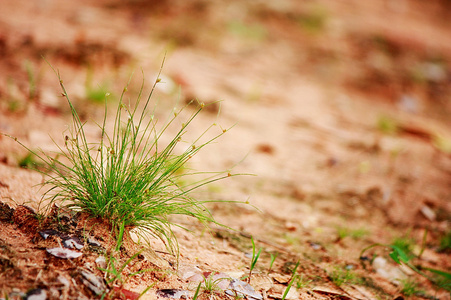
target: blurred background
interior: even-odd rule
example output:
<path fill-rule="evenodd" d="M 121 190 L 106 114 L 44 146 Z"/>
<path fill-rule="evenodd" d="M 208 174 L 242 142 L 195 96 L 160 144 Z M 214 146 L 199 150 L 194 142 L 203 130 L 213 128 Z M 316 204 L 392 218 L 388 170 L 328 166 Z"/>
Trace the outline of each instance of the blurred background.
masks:
<path fill-rule="evenodd" d="M 143 1 L 81 1 L 72 4 L 53 0 L 47 0 L 34 3 L 3 1 L 1 12 L 0 45 L 2 74 L 1 85 L 2 109 L 17 112 L 23 111 L 30 102 L 39 103 L 48 108 L 58 109 L 47 94 L 47 65 L 43 58 L 62 71 L 68 67 L 71 71 L 63 74 L 66 79 L 77 78 L 76 91 L 78 97 L 94 101 L 104 94 L 102 90 L 121 89 L 117 79 L 141 68 L 157 70 L 163 56 L 167 57 L 165 72 L 170 80 L 166 93 L 182 86 L 182 93 L 192 96 L 213 97 L 239 97 L 243 101 L 274 101 L 285 85 L 291 85 L 299 77 L 319 84 L 327 91 L 338 89 L 343 93 L 373 101 L 392 104 L 393 108 L 414 113 L 426 113 L 446 120 L 450 109 L 449 91 L 450 87 L 450 4 L 448 0 L 419 1 L 412 0 L 386 1 L 295 1 L 291 0 L 273 1 Z M 187 70 L 178 60 L 192 60 Z"/>

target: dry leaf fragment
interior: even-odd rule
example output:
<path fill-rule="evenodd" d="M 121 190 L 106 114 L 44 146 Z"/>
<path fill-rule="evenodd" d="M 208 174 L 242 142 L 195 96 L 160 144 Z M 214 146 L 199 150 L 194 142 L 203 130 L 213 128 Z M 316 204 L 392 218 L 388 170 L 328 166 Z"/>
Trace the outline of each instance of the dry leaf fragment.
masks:
<path fill-rule="evenodd" d="M 34 289 L 30 291 L 26 294 L 26 300 L 46 300 L 47 298 L 47 293 L 45 290 L 41 289 L 37 288 L 39 289 Z"/>
<path fill-rule="evenodd" d="M 262 295 L 258 293 L 256 293 L 252 286 L 245 282 L 237 279 L 232 279 L 229 286 L 225 292 L 227 294 L 233 296 L 246 296 L 247 298 L 260 300 L 263 299 Z"/>
<path fill-rule="evenodd" d="M 75 251 L 60 247 L 56 247 L 58 248 L 47 248 L 46 251 L 50 254 L 56 257 L 65 259 L 76 258 L 80 257 L 83 254 L 80 252 Z"/>
<path fill-rule="evenodd" d="M 64 289 L 68 289 L 69 288 L 71 284 L 69 280 L 64 276 L 63 275 L 59 275 L 59 277 L 57 279 L 59 282 L 60 283 L 64 286 Z"/>
<path fill-rule="evenodd" d="M 100 256 L 96 258 L 95 262 L 99 268 L 105 269 L 107 268 L 107 264 L 106 259 L 104 256 Z"/>
<path fill-rule="evenodd" d="M 106 289 L 107 288 L 105 283 L 102 278 L 97 276 L 90 272 L 82 269 L 81 271 L 80 269 L 80 273 L 82 276 L 82 282 L 92 291 L 97 295 L 99 295 L 103 294 Z"/>
<path fill-rule="evenodd" d="M 203 280 L 202 271 L 202 270 L 195 266 L 188 265 L 184 265 L 184 266 L 179 267 L 179 271 L 178 273 L 180 277 L 184 280 L 186 280 L 192 282 L 199 282 Z"/>
<path fill-rule="evenodd" d="M 88 238 L 87 241 L 90 246 L 101 247 L 103 246 L 95 239 L 93 238 Z"/>
<path fill-rule="evenodd" d="M 436 217 L 436 214 L 433 209 L 432 209 L 428 206 L 424 204 L 421 208 L 420 211 L 429 221 L 435 221 Z"/>
<path fill-rule="evenodd" d="M 84 247 L 84 243 L 77 237 L 69 237 L 64 239 L 63 240 L 63 246 L 70 249 L 75 249 L 80 250 Z"/>
<path fill-rule="evenodd" d="M 273 274 L 268 275 L 278 283 L 282 284 L 286 284 L 290 281 L 291 277 L 291 275 L 285 275 L 276 273 L 271 273 Z"/>

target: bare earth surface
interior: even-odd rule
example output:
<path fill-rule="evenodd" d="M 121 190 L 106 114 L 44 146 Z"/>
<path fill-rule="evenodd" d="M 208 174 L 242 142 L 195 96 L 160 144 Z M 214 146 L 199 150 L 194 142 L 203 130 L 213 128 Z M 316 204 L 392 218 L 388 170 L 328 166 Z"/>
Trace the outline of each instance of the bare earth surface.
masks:
<path fill-rule="evenodd" d="M 32 149 L 58 151 L 71 118 L 57 78 L 46 61 L 59 71 L 69 94 L 92 137 L 100 136 L 96 123 L 103 119 L 103 95 L 107 92 L 113 106 L 133 73 L 126 99 L 135 99 L 144 75 L 144 94 L 149 91 L 165 58 L 161 83 L 154 97 L 161 117 L 171 113 L 171 109 L 195 98 L 204 103 L 222 102 L 208 106 L 190 129 L 194 137 L 215 122 L 223 128 L 235 126 L 216 143 L 210 145 L 190 161 L 190 167 L 200 171 L 225 170 L 256 175 L 235 176 L 215 183 L 195 193 L 196 198 L 238 201 L 251 204 L 213 204 L 209 207 L 216 220 L 230 228 L 213 226 L 207 231 L 193 219 L 173 218 L 192 232 L 174 228 L 180 244 L 180 259 L 168 253 L 161 243 L 151 240 L 150 249 L 128 240 L 119 252 L 111 252 L 114 244 L 106 223 L 55 209 L 41 221 L 32 211 L 40 210 L 42 174 L 24 168 L 27 151 L 7 136 L 0 137 L 0 299 L 94 299 L 108 289 L 108 298 L 135 299 L 143 292 L 142 299 L 191 298 L 201 278 L 241 278 L 249 273 L 254 238 L 256 249 L 263 249 L 250 281 L 253 291 L 243 295 L 249 299 L 282 299 L 298 262 L 297 275 L 285 299 L 450 299 L 450 279 L 442 281 L 447 291 L 406 267 L 397 265 L 390 257 L 388 247 L 374 247 L 360 256 L 362 249 L 376 243 L 387 245 L 405 241 L 416 256 L 411 262 L 417 266 L 451 272 L 451 25 L 450 1 L 296 0 L 270 1 L 138 0 L 62 1 L 3 1 L 0 6 L 0 132 L 13 136 Z M 67 259 L 55 257 L 45 249 L 58 247 L 70 237 L 80 238 L 83 256 Z M 126 264 L 121 279 L 107 285 L 101 278 L 112 278 L 99 269 L 101 257 L 115 257 L 117 269 Z M 201 290 L 200 299 L 233 299 L 241 295 L 225 295 L 230 280 L 217 280 L 214 291 Z M 276 257 L 270 270 L 271 256 Z"/>

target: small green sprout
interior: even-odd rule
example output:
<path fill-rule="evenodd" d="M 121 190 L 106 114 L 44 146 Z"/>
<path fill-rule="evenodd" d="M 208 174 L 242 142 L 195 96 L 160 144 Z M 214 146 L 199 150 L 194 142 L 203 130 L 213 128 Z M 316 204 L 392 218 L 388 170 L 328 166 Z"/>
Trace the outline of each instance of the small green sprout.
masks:
<path fill-rule="evenodd" d="M 401 293 L 406 296 L 409 297 L 415 295 L 417 295 L 422 292 L 419 288 L 418 283 L 410 279 L 406 279 L 401 281 Z"/>
<path fill-rule="evenodd" d="M 311 284 L 313 280 L 305 278 L 304 279 L 304 275 L 300 275 L 302 276 L 298 276 L 296 281 L 296 285 L 298 289 L 306 288 L 307 287 Z"/>
<path fill-rule="evenodd" d="M 29 88 L 29 99 L 31 100 L 35 99 L 35 98 L 37 94 L 37 79 L 34 73 L 31 62 L 27 60 L 26 62 L 25 60 L 25 67 L 28 78 Z"/>
<path fill-rule="evenodd" d="M 451 273 L 435 269 L 430 268 L 422 267 L 418 265 L 414 265 L 411 260 L 416 257 L 411 250 L 412 246 L 412 240 L 407 239 L 403 238 L 404 239 L 395 239 L 393 244 L 386 245 L 384 244 L 373 244 L 363 249 L 360 254 L 360 258 L 363 258 L 363 254 L 370 249 L 376 247 L 381 247 L 388 248 L 392 251 L 388 254 L 392 260 L 398 264 L 403 264 L 411 269 L 428 280 L 435 285 L 448 291 L 451 291 Z M 434 276 L 428 275 L 425 271 L 431 272 Z M 423 240 L 423 248 L 425 247 Z"/>
<path fill-rule="evenodd" d="M 346 237 L 350 237 L 354 239 L 358 239 L 362 238 L 367 235 L 368 235 L 368 230 L 367 230 L 364 228 L 352 229 L 345 227 L 339 226 L 337 229 L 337 233 L 339 241 L 340 240 Z"/>
<path fill-rule="evenodd" d="M 270 259 L 271 257 L 270 264 L 268 270 L 268 274 L 270 273 L 276 258 L 277 258 L 278 254 L 277 251 L 275 254 L 271 253 L 270 254 Z"/>
<path fill-rule="evenodd" d="M 118 263 L 117 259 L 112 256 L 109 257 L 108 262 L 107 269 L 98 268 L 102 271 L 105 272 L 105 276 L 106 282 L 109 286 L 121 286 L 127 282 L 130 278 L 149 271 L 155 271 L 152 269 L 143 269 L 136 272 L 132 272 L 127 274 L 124 279 L 123 275 L 125 268 L 136 258 L 137 258 L 141 251 L 139 251 L 129 258 L 121 265 L 118 267 L 116 266 Z M 102 296 L 103 300 L 106 296 L 108 299 L 107 294 L 113 292 L 114 290 L 108 291 L 110 290 L 105 290 Z M 155 285 L 155 283 L 147 287 L 141 294 L 142 297 L 147 291 Z"/>
<path fill-rule="evenodd" d="M 286 289 L 285 289 L 284 293 L 282 297 L 282 300 L 285 300 L 294 282 L 297 281 L 298 275 L 296 273 L 298 268 L 300 264 L 300 261 L 298 261 L 295 266 L 292 272 L 291 278 Z"/>
<path fill-rule="evenodd" d="M 200 282 L 197 287 L 197 288 L 193 297 L 193 300 L 197 300 L 197 298 L 198 298 L 202 283 L 203 282 Z"/>
<path fill-rule="evenodd" d="M 250 282 L 252 273 L 254 269 L 262 251 L 262 248 L 259 249 L 257 253 L 254 240 L 252 236 L 251 240 L 252 244 L 252 248 L 253 252 L 250 266 L 249 271 L 248 277 L 247 280 L 249 284 Z"/>
<path fill-rule="evenodd" d="M 359 281 L 356 274 L 351 270 L 344 268 L 344 269 L 338 266 L 335 266 L 333 270 L 329 274 L 330 279 L 331 279 L 334 284 L 340 287 L 341 285 L 349 283 L 355 283 Z"/>
<path fill-rule="evenodd" d="M 226 278 L 220 278 L 214 279 L 213 274 L 209 275 L 211 276 L 204 277 L 203 284 L 204 282 L 203 288 L 204 292 L 211 294 L 217 291 L 222 291 L 221 288 L 219 288 L 218 284 L 223 280 Z"/>

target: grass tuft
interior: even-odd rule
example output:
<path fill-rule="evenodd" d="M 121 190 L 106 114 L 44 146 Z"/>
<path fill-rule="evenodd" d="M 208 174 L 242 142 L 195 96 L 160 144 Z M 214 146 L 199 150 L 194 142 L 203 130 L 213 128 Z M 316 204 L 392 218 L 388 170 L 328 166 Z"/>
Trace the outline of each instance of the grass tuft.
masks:
<path fill-rule="evenodd" d="M 352 271 L 348 269 L 339 267 L 340 266 L 335 266 L 333 270 L 329 273 L 329 276 L 333 283 L 339 287 L 344 284 L 355 284 L 360 282 L 360 280 L 356 274 Z"/>
<path fill-rule="evenodd" d="M 117 250 L 129 229 L 138 228 L 138 234 L 147 233 L 162 240 L 170 252 L 178 252 L 177 240 L 171 228 L 170 215 L 184 215 L 193 217 L 203 223 L 215 222 L 205 204 L 218 201 L 197 201 L 190 196 L 191 192 L 205 185 L 230 176 L 230 172 L 216 173 L 186 172 L 184 165 L 204 147 L 224 134 L 227 130 L 220 129 L 212 138 L 206 138 L 206 133 L 213 128 L 213 124 L 195 140 L 187 145 L 183 139 L 188 127 L 204 107 L 200 104 L 197 110 L 184 120 L 179 130 L 168 143 L 163 144 L 159 141 L 168 128 L 177 124 L 175 120 L 180 117 L 183 109 L 173 111 L 173 115 L 162 126 L 157 127 L 158 120 L 155 116 L 155 106 L 151 107 L 151 97 L 159 80 L 161 69 L 148 97 L 142 102 L 142 85 L 135 107 L 127 106 L 123 99 L 128 87 L 123 90 L 115 115 L 113 128 L 107 128 L 107 106 L 105 100 L 105 112 L 102 124 L 98 125 L 101 130 L 101 137 L 97 142 L 88 141 L 84 124 L 81 120 L 70 99 L 58 72 L 54 69 L 59 79 L 62 92 L 71 110 L 72 124 L 64 139 L 65 145 L 60 147 L 60 154 L 55 157 L 48 154 L 32 151 L 19 141 L 19 143 L 43 161 L 47 169 L 45 172 L 49 179 L 44 183 L 50 188 L 44 193 L 50 204 L 58 202 L 74 210 L 87 213 L 92 217 L 108 220 L 117 239 Z M 190 180 L 180 180 L 187 177 L 196 178 L 203 174 L 203 179 Z M 144 108 L 138 112 L 138 105 Z"/>
<path fill-rule="evenodd" d="M 411 279 L 406 279 L 401 281 L 401 293 L 406 296 L 408 297 L 416 295 L 422 295 L 425 293 L 419 287 L 418 283 L 417 283 Z"/>

